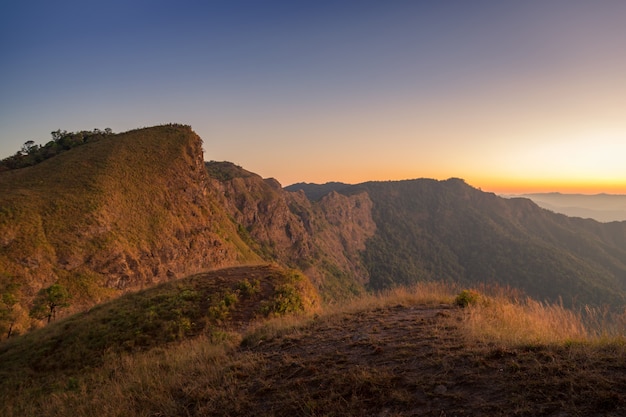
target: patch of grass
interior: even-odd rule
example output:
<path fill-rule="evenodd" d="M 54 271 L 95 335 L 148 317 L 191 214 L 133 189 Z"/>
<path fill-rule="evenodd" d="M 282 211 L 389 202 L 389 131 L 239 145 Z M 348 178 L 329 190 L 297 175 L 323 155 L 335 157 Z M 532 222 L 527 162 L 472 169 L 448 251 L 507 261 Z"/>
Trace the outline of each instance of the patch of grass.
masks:
<path fill-rule="evenodd" d="M 572 344 L 587 344 L 622 343 L 626 334 L 626 317 L 615 313 L 608 309 L 587 307 L 580 310 L 575 310 L 564 307 L 562 303 L 541 302 L 525 296 L 521 296 L 517 291 L 510 292 L 500 289 L 488 295 L 475 291 L 460 293 L 455 300 L 455 304 L 464 307 L 464 328 L 470 338 L 492 343 L 497 343 L 509 346 L 529 345 Z"/>
<path fill-rule="evenodd" d="M 272 299 L 265 302 L 264 303 L 261 308 L 261 312 L 266 316 L 275 315 L 284 315 L 284 314 L 301 312 L 304 310 L 304 306 L 302 298 L 295 286 L 291 284 L 283 284 L 275 289 Z"/>
<path fill-rule="evenodd" d="M 211 296 L 211 302 L 208 311 L 208 317 L 219 323 L 222 323 L 230 317 L 230 311 L 234 309 L 238 301 L 238 296 L 236 292 L 226 291 Z"/>
<path fill-rule="evenodd" d="M 235 288 L 241 296 L 246 297 L 250 297 L 256 295 L 260 290 L 260 281 L 257 279 L 251 282 L 247 278 L 237 283 Z"/>

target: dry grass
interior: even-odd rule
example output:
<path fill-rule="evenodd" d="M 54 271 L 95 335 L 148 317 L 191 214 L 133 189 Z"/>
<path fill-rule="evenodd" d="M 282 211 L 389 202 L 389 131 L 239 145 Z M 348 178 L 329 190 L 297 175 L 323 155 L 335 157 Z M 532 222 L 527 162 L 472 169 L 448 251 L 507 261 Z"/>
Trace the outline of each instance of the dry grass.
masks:
<path fill-rule="evenodd" d="M 491 341 L 507 345 L 534 344 L 550 344 L 568 341 L 579 341 L 588 340 L 589 333 L 583 323 L 580 316 L 558 304 L 546 304 L 528 298 L 515 302 L 502 298 L 496 299 L 490 298 L 486 302 L 468 306 L 465 315 L 465 328 L 472 337 L 484 341 Z"/>
<path fill-rule="evenodd" d="M 357 296 L 347 301 L 337 302 L 331 302 L 326 305 L 324 311 L 326 315 L 338 314 L 373 309 L 396 304 L 403 305 L 426 305 L 449 304 L 453 301 L 457 287 L 452 284 L 440 282 L 419 282 L 409 286 L 400 286 L 377 293 L 373 293 Z"/>
<path fill-rule="evenodd" d="M 439 283 L 423 283 L 411 288 L 398 288 L 379 295 L 368 295 L 348 303 L 331 305 L 311 313 L 271 318 L 240 331 L 216 332 L 144 352 L 108 354 L 103 366 L 70 377 L 59 375 L 52 391 L 35 386 L 17 388 L 0 407 L 0 416 L 99 416 L 302 415 L 428 415 L 552 415 L 560 409 L 571 415 L 583 415 L 591 410 L 601 410 L 607 415 L 617 415 L 626 409 L 626 397 L 619 393 L 626 389 L 626 344 L 616 343 L 615 328 L 606 326 L 615 317 L 602 310 L 569 311 L 559 304 L 541 303 L 502 291 L 480 297 L 482 301 L 463 309 L 451 307 L 457 288 Z"/>
<path fill-rule="evenodd" d="M 3 411 L 5 416 L 60 416 L 75 415 L 88 417 L 113 416 L 186 415 L 185 406 L 178 401 L 177 394 L 180 390 L 189 390 L 195 380 L 214 381 L 216 385 L 220 378 L 221 368 L 219 364 L 227 362 L 229 353 L 239 344 L 240 335 L 224 333 L 221 341 L 211 340 L 204 336 L 192 341 L 186 341 L 176 346 L 133 355 L 112 355 L 103 367 L 82 377 L 69 378 L 64 388 L 43 396 L 33 393 L 25 399 L 24 395 Z"/>
<path fill-rule="evenodd" d="M 626 334 L 626 316 L 616 314 L 607 308 L 585 307 L 579 310 L 566 309 L 562 303 L 554 303 L 540 302 L 529 297 L 521 297 L 518 292 L 499 289 L 490 292 L 494 295 L 480 295 L 478 301 L 469 305 L 464 311 L 464 329 L 470 338 L 486 342 L 493 342 L 508 346 L 529 345 L 542 345 L 580 343 L 599 345 L 609 343 L 622 343 Z"/>

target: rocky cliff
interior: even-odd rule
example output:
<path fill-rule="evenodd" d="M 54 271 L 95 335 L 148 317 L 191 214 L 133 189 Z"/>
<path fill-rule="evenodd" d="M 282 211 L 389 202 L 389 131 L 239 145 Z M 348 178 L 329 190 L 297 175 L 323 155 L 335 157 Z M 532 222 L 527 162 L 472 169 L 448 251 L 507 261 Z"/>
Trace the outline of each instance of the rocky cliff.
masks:
<path fill-rule="evenodd" d="M 363 266 L 360 254 L 365 248 L 365 241 L 374 234 L 376 227 L 372 218 L 372 203 L 367 194 L 363 193 L 348 196 L 333 192 L 325 196 L 318 202 L 311 202 L 303 192 L 287 192 L 275 179 L 264 179 L 231 163 L 230 162 L 207 162 L 207 170 L 213 179 L 211 190 L 219 191 L 224 205 L 240 227 L 240 233 L 264 258 L 302 269 L 327 299 L 341 297 L 362 292 L 369 278 L 367 271 Z"/>

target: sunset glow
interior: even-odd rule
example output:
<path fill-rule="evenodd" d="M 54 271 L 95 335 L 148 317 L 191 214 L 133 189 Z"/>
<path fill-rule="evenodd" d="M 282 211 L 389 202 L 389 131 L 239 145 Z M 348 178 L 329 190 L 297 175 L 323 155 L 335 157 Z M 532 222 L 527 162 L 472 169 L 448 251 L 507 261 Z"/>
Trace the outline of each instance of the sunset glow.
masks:
<path fill-rule="evenodd" d="M 211 2 L 207 5 L 169 3 L 139 5 L 113 1 L 94 6 L 71 2 L 41 2 L 35 8 L 16 2 L 0 5 L 0 46 L 4 64 L 0 68 L 0 158 L 14 154 L 26 140 L 45 143 L 53 129 L 78 130 L 111 127 L 115 132 L 170 122 L 190 124 L 204 140 L 206 160 L 229 160 L 261 175 L 278 179 L 282 183 L 339 181 L 353 183 L 375 180 L 460 177 L 482 190 L 503 193 L 547 191 L 626 194 L 626 81 L 624 2 L 591 2 L 558 0 L 549 2 L 459 2 L 443 5 L 427 2 L 310 2 Z M 79 31 L 63 21 L 84 22 L 104 30 Z"/>

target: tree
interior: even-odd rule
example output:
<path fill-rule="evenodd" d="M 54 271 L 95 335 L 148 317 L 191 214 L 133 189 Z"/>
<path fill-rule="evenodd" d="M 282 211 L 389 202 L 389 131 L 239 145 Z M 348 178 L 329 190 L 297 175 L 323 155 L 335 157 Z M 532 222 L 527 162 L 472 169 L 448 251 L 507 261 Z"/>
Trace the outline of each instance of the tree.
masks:
<path fill-rule="evenodd" d="M 0 321 L 4 322 L 8 325 L 7 334 L 7 338 L 11 337 L 13 329 L 18 317 L 15 307 L 19 300 L 19 284 L 9 284 L 4 288 L 0 297 Z"/>
<path fill-rule="evenodd" d="M 37 146 L 33 140 L 28 140 L 22 145 L 21 152 L 22 154 L 26 155 L 38 150 L 39 147 Z"/>
<path fill-rule="evenodd" d="M 63 137 L 67 136 L 68 132 L 65 130 L 61 131 L 63 130 L 57 129 L 59 130 L 53 131 L 51 133 L 52 139 L 57 142 L 61 140 Z"/>
<path fill-rule="evenodd" d="M 41 319 L 47 318 L 47 324 L 56 317 L 56 313 L 60 308 L 64 308 L 70 305 L 69 301 L 71 297 L 67 289 L 62 285 L 57 283 L 50 286 L 50 287 L 40 290 L 34 301 L 33 307 L 30 312 L 30 316 L 34 318 Z"/>

